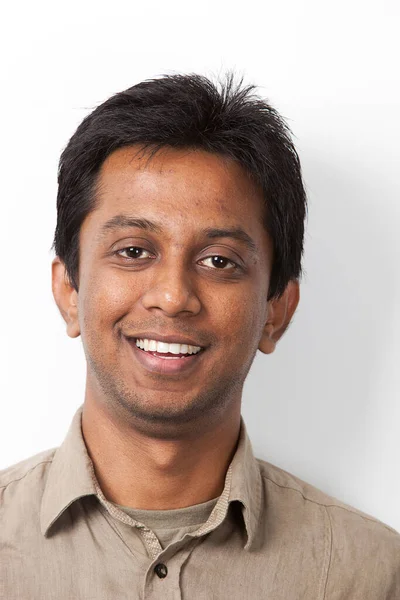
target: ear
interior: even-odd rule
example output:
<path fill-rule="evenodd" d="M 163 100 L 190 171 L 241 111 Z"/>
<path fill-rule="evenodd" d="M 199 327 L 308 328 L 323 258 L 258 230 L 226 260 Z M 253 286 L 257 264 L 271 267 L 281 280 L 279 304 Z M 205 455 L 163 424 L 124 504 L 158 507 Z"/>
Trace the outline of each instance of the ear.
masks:
<path fill-rule="evenodd" d="M 298 305 L 300 295 L 299 284 L 297 280 L 290 281 L 281 297 L 268 302 L 268 316 L 259 345 L 259 350 L 266 354 L 270 354 L 275 350 L 276 344 L 286 330 Z"/>
<path fill-rule="evenodd" d="M 72 338 L 80 336 L 80 329 L 78 315 L 78 293 L 72 285 L 69 279 L 64 263 L 57 257 L 52 261 L 52 289 L 54 298 L 60 312 L 67 326 L 67 334 Z"/>

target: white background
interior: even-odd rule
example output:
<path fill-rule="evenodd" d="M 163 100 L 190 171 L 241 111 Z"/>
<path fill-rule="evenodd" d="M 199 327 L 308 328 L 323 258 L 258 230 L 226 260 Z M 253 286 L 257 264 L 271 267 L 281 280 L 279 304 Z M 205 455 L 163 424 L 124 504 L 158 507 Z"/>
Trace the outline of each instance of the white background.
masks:
<path fill-rule="evenodd" d="M 399 35 L 400 15 L 397 1 L 340 1 L 220 2 L 156 2 L 136 4 L 106 3 L 17 3 L 2 14 L 1 49 L 1 205 L 0 265 L 1 283 L 0 469 L 62 441 L 74 412 L 83 401 L 84 359 L 79 340 L 68 339 L 50 293 L 51 244 L 55 222 L 56 172 L 60 152 L 86 113 L 114 93 L 145 79 L 170 72 L 199 72 L 213 76 L 235 67 L 284 115 L 293 131 L 303 167 L 310 202 L 301 302 L 292 325 L 272 357 L 258 356 L 245 388 L 243 412 L 256 454 L 400 530 L 400 401 L 400 277 L 399 136 L 400 132 Z"/>

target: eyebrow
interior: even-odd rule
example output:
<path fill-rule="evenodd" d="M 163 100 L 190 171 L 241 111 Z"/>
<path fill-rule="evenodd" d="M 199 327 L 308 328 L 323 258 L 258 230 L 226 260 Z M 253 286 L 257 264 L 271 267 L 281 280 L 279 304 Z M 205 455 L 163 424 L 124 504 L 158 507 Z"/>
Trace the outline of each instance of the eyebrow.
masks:
<path fill-rule="evenodd" d="M 223 238 L 229 238 L 237 240 L 242 242 L 253 252 L 257 252 L 258 248 L 254 240 L 240 227 L 235 228 L 222 229 L 218 228 L 209 228 L 204 231 L 205 236 L 210 239 Z"/>
<path fill-rule="evenodd" d="M 161 234 L 163 230 L 161 226 L 147 219 L 130 217 L 123 215 L 116 215 L 106 222 L 101 229 L 100 236 L 106 234 L 107 232 L 123 228 L 137 228 L 155 233 Z M 257 245 L 253 239 L 240 227 L 234 227 L 232 228 L 207 228 L 202 232 L 205 237 L 209 239 L 230 238 L 244 243 L 251 252 L 256 253 L 258 249 Z"/>
<path fill-rule="evenodd" d="M 111 231 L 123 228 L 138 228 L 143 230 L 150 231 L 156 233 L 162 233 L 162 228 L 153 222 L 146 219 L 140 218 L 134 218 L 123 215 L 116 215 L 106 222 L 101 229 L 100 235 L 105 234 L 109 231 Z"/>

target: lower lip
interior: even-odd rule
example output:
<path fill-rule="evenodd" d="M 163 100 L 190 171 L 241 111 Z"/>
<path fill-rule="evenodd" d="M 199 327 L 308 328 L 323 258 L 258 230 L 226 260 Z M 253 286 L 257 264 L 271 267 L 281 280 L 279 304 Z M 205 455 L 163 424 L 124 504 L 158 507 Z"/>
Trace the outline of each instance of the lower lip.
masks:
<path fill-rule="evenodd" d="M 140 349 L 136 344 L 135 340 L 127 340 L 133 352 L 135 357 L 143 367 L 152 372 L 166 375 L 173 374 L 180 374 L 192 370 L 200 360 L 205 350 L 203 350 L 196 354 L 189 355 L 182 357 L 177 356 L 176 358 L 170 356 L 166 357 L 161 357 Z"/>

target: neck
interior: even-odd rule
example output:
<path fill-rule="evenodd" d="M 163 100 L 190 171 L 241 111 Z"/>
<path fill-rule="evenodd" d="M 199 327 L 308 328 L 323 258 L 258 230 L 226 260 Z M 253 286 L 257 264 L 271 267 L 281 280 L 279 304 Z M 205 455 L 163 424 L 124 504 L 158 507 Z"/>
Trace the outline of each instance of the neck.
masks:
<path fill-rule="evenodd" d="M 236 449 L 240 428 L 240 403 L 234 407 L 230 414 L 226 414 L 215 422 L 206 421 L 191 428 L 191 433 L 179 438 L 169 438 L 155 437 L 114 415 L 101 403 L 86 395 L 82 417 L 82 433 L 100 486 L 107 499 L 121 505 L 139 509 L 162 510 L 181 508 L 208 501 L 219 496 L 223 492 L 226 472 Z"/>

